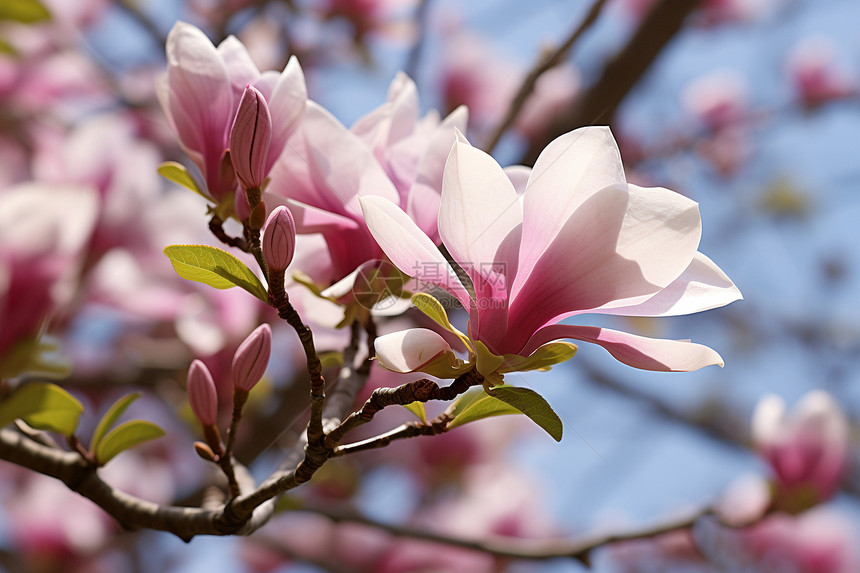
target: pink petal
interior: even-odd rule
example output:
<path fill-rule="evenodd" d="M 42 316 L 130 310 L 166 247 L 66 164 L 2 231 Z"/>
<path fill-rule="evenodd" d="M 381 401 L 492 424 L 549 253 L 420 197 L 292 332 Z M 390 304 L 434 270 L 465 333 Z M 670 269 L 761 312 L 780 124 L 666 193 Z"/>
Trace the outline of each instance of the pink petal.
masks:
<path fill-rule="evenodd" d="M 520 354 L 528 355 L 546 342 L 563 338 L 570 338 L 594 343 L 604 347 L 614 358 L 627 365 L 644 370 L 665 371 L 692 371 L 713 364 L 723 367 L 724 363 L 720 355 L 709 347 L 683 340 L 654 339 L 613 330 L 595 327 L 558 324 L 544 327 L 535 334 Z"/>
<path fill-rule="evenodd" d="M 470 296 L 445 258 L 436 246 L 399 207 L 390 201 L 377 196 L 367 196 L 360 199 L 361 206 L 367 226 L 376 241 L 395 266 L 408 275 L 420 280 L 440 287 L 454 295 L 466 309 L 470 308 L 471 304 Z"/>
<path fill-rule="evenodd" d="M 272 193 L 297 200 L 312 206 L 357 219 L 361 217 L 360 208 L 352 203 L 355 196 L 379 195 L 397 202 L 399 195 L 384 171 L 367 147 L 326 110 L 314 102 L 308 101 L 301 123 L 273 168 L 269 189 Z"/>
<path fill-rule="evenodd" d="M 610 130 L 606 127 L 584 127 L 558 137 L 545 148 L 536 161 L 528 182 L 523 207 L 523 247 L 520 256 L 520 271 L 527 275 L 543 251 L 549 246 L 576 209 L 595 193 L 608 186 L 626 182 L 619 151 Z"/>
<path fill-rule="evenodd" d="M 441 203 L 438 217 L 440 237 L 452 256 L 467 272 L 478 290 L 483 275 L 493 273 L 505 277 L 515 277 L 522 218 L 522 212 L 517 193 L 504 171 L 491 156 L 471 146 L 464 140 L 459 140 L 453 146 L 444 171 Z M 505 292 L 511 287 L 503 284 Z"/>
<path fill-rule="evenodd" d="M 283 72 L 277 76 L 277 80 L 270 95 L 266 95 L 272 118 L 273 136 L 267 167 L 269 171 L 282 152 L 291 134 L 297 129 L 299 122 L 305 111 L 307 99 L 307 90 L 303 73 L 298 61 L 293 55 Z"/>
<path fill-rule="evenodd" d="M 225 64 L 233 91 L 234 101 L 238 101 L 242 94 L 246 85 L 255 83 L 261 74 L 244 45 L 234 36 L 230 35 L 221 42 L 217 48 L 217 53 Z"/>
<path fill-rule="evenodd" d="M 396 332 L 378 337 L 375 342 L 376 355 L 381 364 L 387 369 L 402 373 L 413 372 L 425 365 L 444 352 L 452 352 L 450 345 L 437 333 L 431 330 L 419 328 Z"/>
<path fill-rule="evenodd" d="M 652 317 L 685 315 L 720 307 L 743 298 L 739 290 L 723 271 L 704 254 L 697 252 L 687 269 L 672 283 L 657 294 L 644 302 L 636 305 L 599 310 L 599 313 L 628 316 L 645 316 Z"/>

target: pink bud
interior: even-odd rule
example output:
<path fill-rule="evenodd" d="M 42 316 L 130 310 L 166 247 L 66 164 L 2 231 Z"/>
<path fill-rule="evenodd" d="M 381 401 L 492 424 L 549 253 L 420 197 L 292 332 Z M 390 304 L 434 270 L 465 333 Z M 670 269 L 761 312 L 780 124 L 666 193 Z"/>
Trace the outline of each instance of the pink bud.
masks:
<path fill-rule="evenodd" d="M 267 264 L 272 271 L 281 272 L 286 270 L 293 258 L 295 250 L 296 234 L 295 222 L 289 209 L 284 206 L 278 206 L 270 214 L 265 224 L 262 245 L 263 253 Z"/>
<path fill-rule="evenodd" d="M 194 414 L 203 426 L 214 426 L 217 418 L 217 393 L 213 379 L 208 369 L 202 361 L 195 359 L 191 364 L 187 378 L 187 391 L 190 405 Z"/>
<path fill-rule="evenodd" d="M 262 377 L 267 367 L 271 349 L 271 327 L 267 324 L 262 324 L 249 335 L 237 349 L 232 362 L 232 372 L 234 388 L 248 392 Z"/>
<path fill-rule="evenodd" d="M 266 177 L 266 165 L 272 133 L 272 121 L 267 102 L 261 93 L 251 85 L 247 85 L 241 99 L 230 136 L 230 156 L 237 176 L 245 189 L 260 188 Z"/>
<path fill-rule="evenodd" d="M 815 391 L 805 395 L 792 412 L 786 414 L 784 401 L 776 396 L 767 396 L 758 404 L 753 417 L 753 441 L 773 469 L 776 477 L 777 504 L 787 511 L 801 510 L 832 497 L 838 488 L 845 471 L 848 452 L 849 434 L 848 424 L 844 414 L 831 396 L 822 391 Z"/>

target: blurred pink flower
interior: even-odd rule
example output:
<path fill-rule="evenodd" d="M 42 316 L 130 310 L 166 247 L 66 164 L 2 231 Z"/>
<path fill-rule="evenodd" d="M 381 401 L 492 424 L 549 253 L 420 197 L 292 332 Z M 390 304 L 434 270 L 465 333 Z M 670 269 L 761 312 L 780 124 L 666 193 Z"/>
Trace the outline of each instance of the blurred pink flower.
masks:
<path fill-rule="evenodd" d="M 813 391 L 804 396 L 791 413 L 786 413 L 785 403 L 781 397 L 769 394 L 759 402 L 753 415 L 752 430 L 754 444 L 771 466 L 775 474 L 775 504 L 780 509 L 793 512 L 801 511 L 833 496 L 839 487 L 846 468 L 849 443 L 849 428 L 845 415 L 830 395 L 822 391 Z"/>
<path fill-rule="evenodd" d="M 525 182 L 524 167 L 511 172 L 523 193 L 491 157 L 460 139 L 452 150 L 445 168 L 439 226 L 443 244 L 472 282 L 468 290 L 433 242 L 395 205 L 381 197 L 366 196 L 361 201 L 368 227 L 393 263 L 405 273 L 451 293 L 469 313 L 468 340 L 471 360 L 483 375 L 538 368 L 526 358 L 550 341 L 571 338 L 600 344 L 622 363 L 642 369 L 680 371 L 694 370 L 710 364 L 723 364 L 720 356 L 710 348 L 687 341 L 652 339 L 599 327 L 558 324 L 563 318 L 590 313 L 630 316 L 675 316 L 722 306 L 742 297 L 736 287 L 712 261 L 697 251 L 701 232 L 701 221 L 696 203 L 666 188 L 642 188 L 626 182 L 618 149 L 608 128 L 591 127 L 567 133 L 546 146 Z M 452 348 L 434 331 L 416 329 L 377 338 L 376 353 L 385 366 L 401 372 L 419 370 L 440 355 L 450 353 Z"/>
<path fill-rule="evenodd" d="M 576 70 L 569 66 L 556 66 L 540 76 L 535 85 L 535 90 L 525 103 L 515 122 L 516 129 L 531 141 L 536 141 L 546 132 L 555 120 L 571 109 L 580 89 L 581 78 Z"/>
<path fill-rule="evenodd" d="M 433 111 L 420 119 L 417 92 L 413 81 L 399 73 L 392 83 L 386 103 L 357 121 L 350 131 L 327 111 L 316 103 L 308 102 L 306 112 L 286 151 L 273 168 L 267 194 L 267 205 L 287 201 L 294 216 L 297 233 L 321 233 L 326 241 L 332 264 L 327 284 L 345 277 L 364 263 L 382 258 L 382 253 L 367 229 L 357 199 L 367 195 L 382 196 L 414 214 L 427 233 L 435 233 L 435 221 L 445 157 L 455 139 L 455 128 L 462 127 L 466 120 L 465 110 L 457 110 L 442 122 Z"/>
<path fill-rule="evenodd" d="M 729 69 L 719 69 L 703 75 L 689 82 L 681 94 L 682 104 L 689 114 L 706 128 L 710 130 L 718 130 L 729 126 L 738 122 L 748 110 L 747 97 L 747 84 L 745 80 L 737 71 Z"/>
<path fill-rule="evenodd" d="M 160 103 L 184 150 L 201 170 L 207 191 L 216 203 L 232 195 L 237 185 L 231 167 L 225 163 L 231 129 L 245 86 L 250 84 L 259 90 L 268 104 L 272 122 L 272 139 L 266 163 L 267 172 L 279 155 L 303 113 L 307 94 L 303 73 L 296 59 L 292 57 L 283 72 L 268 71 L 261 74 L 244 47 L 234 36 L 227 37 L 216 49 L 200 29 L 179 21 L 168 34 L 167 47 L 168 70 L 157 82 L 157 92 Z"/>
<path fill-rule="evenodd" d="M 856 79 L 838 65 L 836 47 L 830 40 L 820 37 L 810 37 L 801 42 L 790 52 L 787 62 L 787 73 L 799 100 L 808 108 L 813 108 L 833 100 L 847 97 L 857 93 Z"/>

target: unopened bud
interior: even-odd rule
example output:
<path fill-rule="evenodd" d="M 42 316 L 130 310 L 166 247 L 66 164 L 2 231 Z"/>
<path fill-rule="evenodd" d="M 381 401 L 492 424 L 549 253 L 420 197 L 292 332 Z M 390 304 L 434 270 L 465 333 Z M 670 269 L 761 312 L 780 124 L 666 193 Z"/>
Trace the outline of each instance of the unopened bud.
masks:
<path fill-rule="evenodd" d="M 237 176 L 243 188 L 248 189 L 261 187 L 266 177 L 266 165 L 272 133 L 272 121 L 267 102 L 261 93 L 251 85 L 247 85 L 240 102 L 231 133 L 230 140 L 231 159 Z"/>
<path fill-rule="evenodd" d="M 264 202 L 260 201 L 256 205 L 251 211 L 248 221 L 250 228 L 257 230 L 262 229 L 266 220 L 266 206 Z"/>
<path fill-rule="evenodd" d="M 208 369 L 202 361 L 195 359 L 190 366 L 187 378 L 187 391 L 190 405 L 194 414 L 203 426 L 215 426 L 217 417 L 217 393 L 213 379 Z"/>
<path fill-rule="evenodd" d="M 249 335 L 241 344 L 234 355 L 232 363 L 232 373 L 234 388 L 246 392 L 250 391 L 262 377 L 267 367 L 271 350 L 271 327 L 267 324 L 262 324 Z"/>
<path fill-rule="evenodd" d="M 206 461 L 212 462 L 216 462 L 218 458 L 212 450 L 205 442 L 195 441 L 193 445 L 198 456 Z"/>
<path fill-rule="evenodd" d="M 262 250 L 269 269 L 276 272 L 282 272 L 287 269 L 294 256 L 296 239 L 296 231 L 294 219 L 288 208 L 284 206 L 280 206 L 272 211 L 267 220 L 263 231 Z"/>

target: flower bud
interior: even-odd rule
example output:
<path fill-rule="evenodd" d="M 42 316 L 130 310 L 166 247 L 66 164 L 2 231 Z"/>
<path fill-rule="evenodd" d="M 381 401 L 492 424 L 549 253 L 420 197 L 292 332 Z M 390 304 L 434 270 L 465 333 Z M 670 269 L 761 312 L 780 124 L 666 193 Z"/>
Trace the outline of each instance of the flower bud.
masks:
<path fill-rule="evenodd" d="M 266 177 L 266 165 L 272 133 L 272 121 L 267 102 L 261 93 L 251 85 L 247 85 L 241 99 L 230 136 L 230 156 L 237 176 L 243 188 L 248 189 L 261 187 Z"/>
<path fill-rule="evenodd" d="M 282 272 L 286 270 L 293 258 L 295 250 L 296 234 L 295 222 L 291 213 L 286 206 L 279 206 L 269 215 L 264 228 L 262 246 L 264 256 L 269 269 L 276 272 Z"/>
<path fill-rule="evenodd" d="M 208 369 L 202 361 L 195 359 L 190 366 L 187 378 L 187 391 L 190 405 L 194 414 L 203 426 L 215 426 L 217 417 L 217 393 L 213 379 Z"/>
<path fill-rule="evenodd" d="M 262 324 L 249 335 L 236 351 L 232 363 L 232 376 L 235 389 L 247 392 L 261 379 L 267 367 L 271 349 L 271 327 L 267 324 Z"/>

